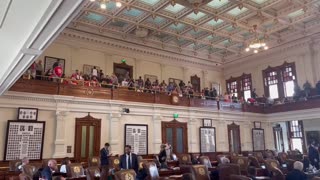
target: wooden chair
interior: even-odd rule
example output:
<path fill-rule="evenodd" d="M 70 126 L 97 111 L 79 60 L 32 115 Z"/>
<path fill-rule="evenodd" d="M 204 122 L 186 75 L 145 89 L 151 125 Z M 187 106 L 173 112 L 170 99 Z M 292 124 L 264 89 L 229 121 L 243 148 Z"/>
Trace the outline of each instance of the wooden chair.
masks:
<path fill-rule="evenodd" d="M 33 179 L 29 177 L 25 174 L 24 173 L 20 173 L 19 176 L 19 180 L 33 180 Z"/>
<path fill-rule="evenodd" d="M 278 168 L 274 167 L 276 168 L 272 168 L 271 171 L 271 180 L 285 180 L 285 176 L 282 171 Z"/>
<path fill-rule="evenodd" d="M 220 166 L 219 167 L 219 179 L 224 180 L 230 180 L 230 176 L 233 175 L 241 175 L 240 170 L 240 166 L 237 164 L 224 164 Z"/>
<path fill-rule="evenodd" d="M 67 176 L 71 178 L 75 178 L 76 176 L 76 178 L 80 177 L 85 176 L 83 167 L 81 163 L 73 163 L 68 165 L 67 166 Z"/>
<path fill-rule="evenodd" d="M 11 160 L 13 161 L 9 161 L 9 171 L 18 171 L 18 167 L 22 164 L 21 160 Z"/>
<path fill-rule="evenodd" d="M 238 156 L 236 157 L 234 157 L 232 161 L 232 163 L 237 164 L 239 165 L 241 174 L 244 175 L 248 175 L 249 162 L 248 157 Z"/>
<path fill-rule="evenodd" d="M 230 180 L 252 180 L 252 178 L 246 177 L 247 176 L 237 175 L 231 175 L 230 178 Z"/>
<path fill-rule="evenodd" d="M 120 158 L 117 156 L 112 156 L 109 158 L 110 162 L 110 168 L 113 169 L 115 170 L 113 171 L 119 171 L 121 169 L 120 166 Z"/>
<path fill-rule="evenodd" d="M 255 156 L 250 156 L 248 157 L 249 163 L 248 174 L 251 176 L 267 176 L 268 174 L 267 170 L 262 168 L 261 164 L 259 162 Z"/>
<path fill-rule="evenodd" d="M 88 160 L 88 167 L 96 166 L 99 167 L 100 165 L 100 157 L 98 156 L 92 156 L 94 157 L 89 157 Z"/>
<path fill-rule="evenodd" d="M 86 172 L 86 179 L 89 180 L 95 180 L 96 177 L 101 177 L 101 175 L 100 168 L 97 166 L 90 166 L 92 167 L 88 167 L 85 172 Z"/>
<path fill-rule="evenodd" d="M 150 180 L 160 179 L 159 173 L 156 165 L 154 162 L 145 162 L 144 161 L 143 166 L 145 169 L 147 173 L 147 178 L 145 179 Z"/>
<path fill-rule="evenodd" d="M 206 166 L 204 165 L 193 165 L 192 167 L 191 165 L 191 170 L 192 174 L 195 179 L 196 180 L 210 180 L 210 177 Z"/>
<path fill-rule="evenodd" d="M 191 157 L 190 154 L 182 154 L 180 155 L 178 161 L 179 159 L 179 165 L 192 165 Z"/>
<path fill-rule="evenodd" d="M 115 180 L 134 180 L 136 178 L 136 174 L 134 170 L 130 169 L 128 170 L 122 170 L 115 173 Z"/>

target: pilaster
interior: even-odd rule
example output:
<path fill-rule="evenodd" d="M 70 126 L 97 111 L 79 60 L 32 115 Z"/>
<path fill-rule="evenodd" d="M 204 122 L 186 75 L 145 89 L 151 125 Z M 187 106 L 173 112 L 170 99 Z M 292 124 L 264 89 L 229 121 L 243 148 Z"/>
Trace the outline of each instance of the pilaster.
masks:
<path fill-rule="evenodd" d="M 183 79 L 187 86 L 188 81 L 190 81 L 190 77 L 188 77 L 188 74 L 189 68 L 185 67 L 183 67 Z"/>
<path fill-rule="evenodd" d="M 160 151 L 160 146 L 162 143 L 162 137 L 161 126 L 162 116 L 158 115 L 154 115 L 153 118 L 153 139 L 154 137 L 153 144 L 153 153 L 157 153 L 156 154 Z"/>
<path fill-rule="evenodd" d="M 201 89 L 208 87 L 209 87 L 209 84 L 207 83 L 208 79 L 208 71 L 204 70 L 202 72 L 203 76 L 202 81 L 202 85 Z"/>
<path fill-rule="evenodd" d="M 65 134 L 66 129 L 65 128 L 65 118 L 68 114 L 68 112 L 66 111 L 61 111 L 57 110 L 56 113 L 56 134 L 54 144 L 54 152 L 53 157 L 55 158 L 59 158 L 66 157 Z"/>
<path fill-rule="evenodd" d="M 227 129 L 227 125 L 225 121 L 221 120 L 219 122 L 218 120 L 217 129 L 216 127 L 217 132 L 216 136 L 218 137 L 216 137 L 217 149 L 215 150 L 219 151 L 223 151 L 224 152 L 229 151 L 228 142 L 228 138 L 227 133 L 228 135 Z"/>
<path fill-rule="evenodd" d="M 120 122 L 121 114 L 119 113 L 111 113 L 110 116 L 110 127 L 109 131 L 110 135 L 109 134 L 110 140 L 109 140 L 111 147 L 111 153 L 115 154 L 119 154 L 119 153 L 123 152 L 120 142 L 121 142 L 120 137 L 120 128 L 121 130 Z"/>
<path fill-rule="evenodd" d="M 196 149 L 197 145 L 197 139 L 199 142 L 199 138 L 196 138 L 197 129 L 199 129 L 196 126 L 196 119 L 194 117 L 190 117 L 188 120 L 188 138 L 189 144 L 188 151 L 191 152 L 199 152 L 200 150 L 199 148 L 198 150 Z"/>

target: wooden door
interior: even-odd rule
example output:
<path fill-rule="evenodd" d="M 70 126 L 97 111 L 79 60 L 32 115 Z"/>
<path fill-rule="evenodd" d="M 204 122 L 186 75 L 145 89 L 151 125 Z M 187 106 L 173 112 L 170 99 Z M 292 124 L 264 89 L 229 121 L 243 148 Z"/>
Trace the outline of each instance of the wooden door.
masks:
<path fill-rule="evenodd" d="M 285 152 L 284 145 L 283 135 L 282 126 L 281 128 L 280 124 L 276 124 L 278 125 L 275 127 L 273 127 L 274 140 L 276 151 L 281 152 Z"/>
<path fill-rule="evenodd" d="M 197 93 L 201 92 L 200 89 L 200 82 L 201 84 L 200 78 L 196 75 L 192 76 L 191 77 L 191 83 L 195 92 L 199 92 Z"/>
<path fill-rule="evenodd" d="M 88 116 L 81 118 L 76 118 L 75 142 L 75 158 L 77 162 L 87 162 L 88 158 L 94 156 L 99 156 L 100 147 L 101 125 L 101 119 L 97 119 L 92 117 L 93 116 L 88 115 Z"/>
<path fill-rule="evenodd" d="M 133 79 L 133 66 L 128 65 L 125 63 L 114 63 L 113 68 L 114 72 L 118 78 L 118 81 L 121 85 L 121 83 L 126 77 L 128 72 L 131 79 L 132 77 Z"/>
<path fill-rule="evenodd" d="M 167 143 L 172 145 L 172 149 L 173 153 L 178 154 L 188 153 L 188 140 L 187 127 L 187 123 L 183 123 L 176 120 L 172 120 L 174 121 L 166 122 L 162 122 L 162 141 L 163 143 Z"/>
<path fill-rule="evenodd" d="M 233 124 L 228 125 L 228 133 L 229 147 L 229 151 L 232 152 L 239 154 L 241 153 L 241 149 L 240 132 L 240 126 L 235 124 L 236 123 L 231 123 Z"/>

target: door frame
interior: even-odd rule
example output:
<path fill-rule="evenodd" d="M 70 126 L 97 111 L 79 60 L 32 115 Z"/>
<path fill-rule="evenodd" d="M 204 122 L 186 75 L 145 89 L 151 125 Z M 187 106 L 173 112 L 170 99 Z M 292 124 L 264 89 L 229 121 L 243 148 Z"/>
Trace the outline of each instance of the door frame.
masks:
<path fill-rule="evenodd" d="M 100 149 L 101 143 L 100 145 L 101 135 L 101 119 L 93 118 L 95 117 L 90 116 L 90 112 L 87 116 L 80 118 L 76 118 L 75 123 L 75 129 L 74 148 L 74 157 L 77 162 L 81 162 L 81 141 L 80 143 L 78 142 L 77 144 L 77 136 L 81 135 L 81 129 L 79 132 L 78 127 L 78 126 L 82 126 L 82 124 L 89 123 L 97 123 L 97 130 L 95 130 L 94 137 L 95 142 L 97 142 L 94 147 L 94 154 L 99 155 Z M 88 148 L 87 146 L 86 152 L 88 152 Z"/>
<path fill-rule="evenodd" d="M 238 130 L 239 134 L 238 138 L 237 138 L 239 142 L 239 155 L 241 152 L 241 139 L 240 135 L 241 137 L 240 130 L 240 125 L 238 125 L 233 122 L 232 124 L 228 124 L 227 126 L 228 134 L 228 139 L 229 145 L 228 143 L 229 147 L 229 152 L 233 152 L 231 150 L 231 142 L 230 131 L 235 129 Z"/>
<path fill-rule="evenodd" d="M 188 127 L 186 122 L 180 122 L 175 119 L 174 120 L 167 122 L 161 122 L 162 142 L 166 142 L 166 129 L 167 127 L 178 128 L 183 128 L 183 133 L 184 135 L 183 140 L 184 140 L 183 144 L 185 144 L 183 148 L 184 153 L 188 153 Z M 174 143 L 176 140 L 176 135 L 177 134 L 173 133 L 173 137 Z M 177 148 L 173 147 L 174 151 Z M 174 153 L 177 154 L 179 153 Z"/>
<path fill-rule="evenodd" d="M 273 128 L 274 142 L 274 143 L 276 150 L 278 149 L 277 146 L 276 132 L 279 131 L 280 131 L 280 137 L 282 140 L 281 149 L 282 147 L 282 152 L 285 152 L 284 141 L 283 136 L 283 132 L 282 128 L 280 124 L 278 124 L 274 127 Z"/>

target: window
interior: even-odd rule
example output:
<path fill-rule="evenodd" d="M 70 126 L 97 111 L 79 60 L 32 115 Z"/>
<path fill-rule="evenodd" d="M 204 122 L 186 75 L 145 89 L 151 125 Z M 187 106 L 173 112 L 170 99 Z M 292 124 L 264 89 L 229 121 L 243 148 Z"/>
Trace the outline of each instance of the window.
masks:
<path fill-rule="evenodd" d="M 295 64 L 293 63 L 286 63 L 286 61 L 283 65 L 275 67 L 268 67 L 267 69 L 263 70 L 264 83 L 265 87 L 265 93 L 266 97 L 270 97 L 273 99 L 283 98 L 288 97 L 292 97 L 294 94 L 294 85 L 296 80 L 295 69 Z"/>
<path fill-rule="evenodd" d="M 252 84 L 251 81 L 251 74 L 242 74 L 244 75 L 235 78 L 231 77 L 230 79 L 226 80 L 227 90 L 229 93 L 233 94 L 240 99 L 241 98 L 243 97 L 246 100 L 251 97 Z"/>
<path fill-rule="evenodd" d="M 303 125 L 302 121 L 290 121 L 289 123 L 288 121 L 290 137 L 291 147 L 290 145 L 291 150 L 293 150 L 297 149 L 301 152 L 304 152 L 303 149 L 304 140 L 303 135 Z"/>

